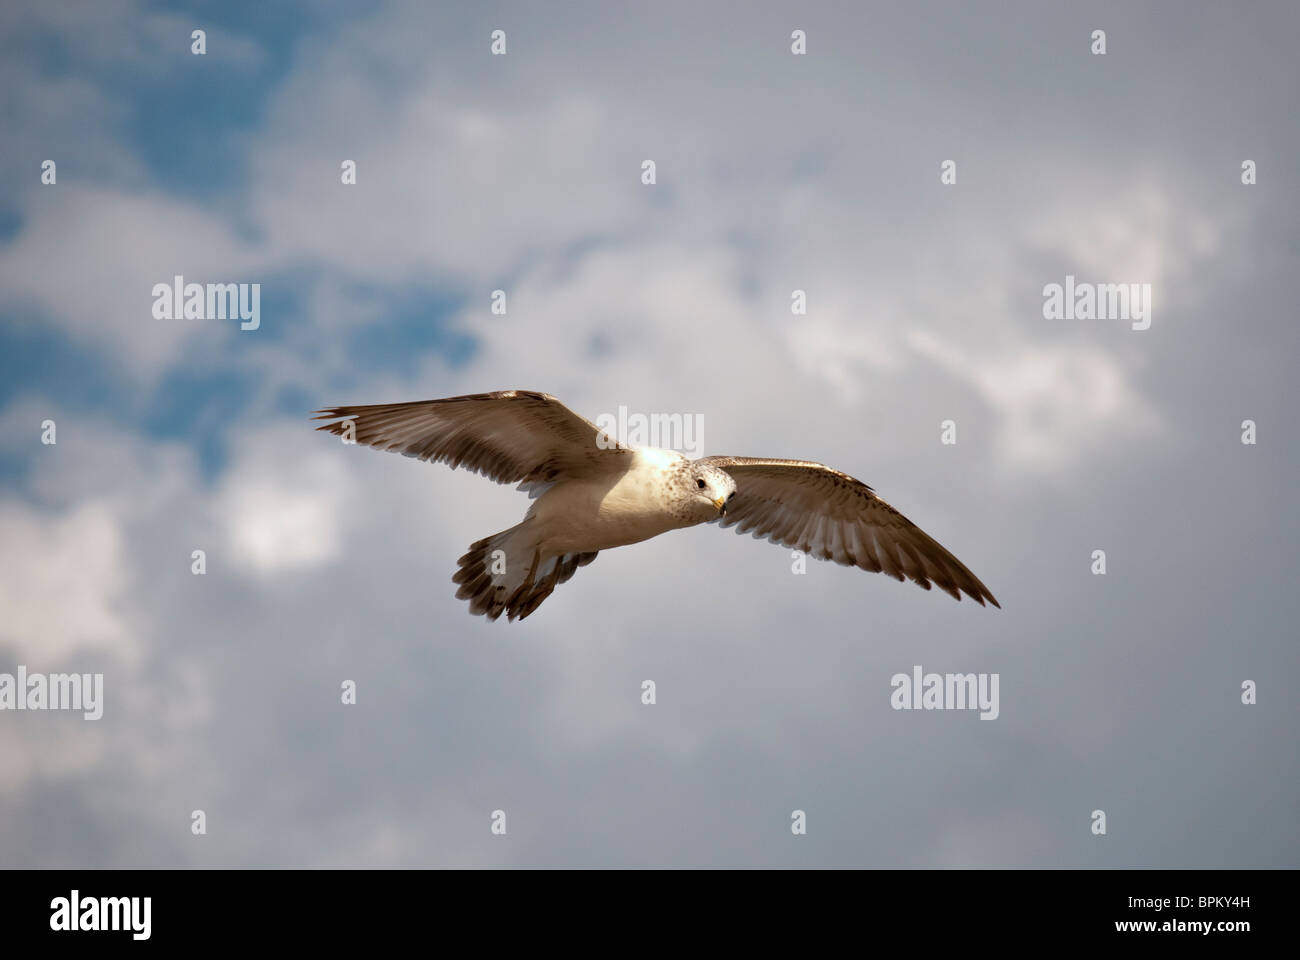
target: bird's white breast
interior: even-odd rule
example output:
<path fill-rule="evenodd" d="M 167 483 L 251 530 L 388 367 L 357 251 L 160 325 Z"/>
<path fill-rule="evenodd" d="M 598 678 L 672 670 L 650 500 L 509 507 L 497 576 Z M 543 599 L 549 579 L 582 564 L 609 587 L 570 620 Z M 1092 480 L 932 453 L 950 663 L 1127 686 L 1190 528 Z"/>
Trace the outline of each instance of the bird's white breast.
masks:
<path fill-rule="evenodd" d="M 591 479 L 570 479 L 558 483 L 538 499 L 530 513 L 549 549 L 562 552 L 599 550 L 638 542 L 691 523 L 674 513 L 672 494 L 673 472 L 686 459 L 676 452 L 651 448 L 636 448 L 629 470 L 616 476 Z"/>

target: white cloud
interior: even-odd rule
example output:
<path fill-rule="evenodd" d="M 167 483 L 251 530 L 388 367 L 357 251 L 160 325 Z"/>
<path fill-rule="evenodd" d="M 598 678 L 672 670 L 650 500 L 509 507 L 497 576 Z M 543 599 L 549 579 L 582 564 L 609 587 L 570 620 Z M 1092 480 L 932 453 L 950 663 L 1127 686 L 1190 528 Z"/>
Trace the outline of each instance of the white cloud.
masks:
<path fill-rule="evenodd" d="M 89 648 L 125 650 L 132 640 L 117 610 L 125 582 L 126 553 L 119 523 L 108 505 L 88 498 L 66 513 L 46 514 L 15 500 L 0 501 L 0 528 L 6 533 L 0 555 L 0 607 L 7 612 L 0 626 L 0 644 L 14 648 L 19 660 L 35 671 L 66 662 L 70 656 Z"/>
<path fill-rule="evenodd" d="M 133 193 L 114 188 L 61 184 L 50 189 L 47 201 L 0 256 L 0 281 L 13 301 L 35 308 L 76 343 L 89 347 L 140 382 L 151 385 L 167 368 L 181 360 L 186 347 L 200 355 L 217 350 L 223 339 L 241 334 L 238 321 L 161 320 L 153 318 L 153 286 L 183 275 L 187 282 L 259 282 L 268 266 L 218 218 L 194 206 L 157 193 Z"/>
<path fill-rule="evenodd" d="M 1048 470 L 1063 468 L 1094 452 L 1105 439 L 1119 433 L 1144 433 L 1158 425 L 1157 417 L 1142 397 L 1130 388 L 1120 363 L 1098 348 L 1075 345 L 1007 346 L 997 352 L 979 344 L 962 350 L 925 330 L 914 330 L 908 337 L 909 346 L 954 376 L 968 382 L 999 415 L 998 441 L 1002 453 L 1015 465 Z"/>
<path fill-rule="evenodd" d="M 301 426 L 282 425 L 249 433 L 241 440 L 235 461 L 224 477 L 214 505 L 214 515 L 224 529 L 224 537 L 232 551 L 232 567 L 257 576 L 314 569 L 339 558 L 343 548 L 343 530 L 347 522 L 350 494 L 347 470 L 341 458 L 357 449 L 334 450 L 323 444 L 311 453 L 284 457 L 310 429 L 305 417 Z"/>
<path fill-rule="evenodd" d="M 55 715 L 48 713 L 26 714 L 21 725 L 11 713 L 4 718 L 9 721 L 0 725 L 0 753 L 5 759 L 0 766 L 0 798 L 34 781 L 71 781 L 93 769 L 102 756 L 106 745 L 105 732 L 93 722 L 85 722 L 80 714 Z"/>

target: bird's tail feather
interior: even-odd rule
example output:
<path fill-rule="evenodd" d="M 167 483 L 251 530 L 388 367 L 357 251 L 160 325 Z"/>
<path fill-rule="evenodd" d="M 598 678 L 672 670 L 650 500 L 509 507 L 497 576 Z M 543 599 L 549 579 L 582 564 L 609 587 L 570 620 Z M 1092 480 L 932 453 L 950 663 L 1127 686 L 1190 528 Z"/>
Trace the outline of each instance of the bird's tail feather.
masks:
<path fill-rule="evenodd" d="M 458 569 L 452 581 L 460 585 L 456 597 L 469 601 L 471 613 L 496 621 L 504 612 L 510 620 L 526 618 L 546 599 L 558 584 L 568 581 L 580 566 L 585 566 L 595 559 L 597 552 L 573 553 L 544 557 L 528 533 L 525 522 L 472 544 L 458 562 Z"/>

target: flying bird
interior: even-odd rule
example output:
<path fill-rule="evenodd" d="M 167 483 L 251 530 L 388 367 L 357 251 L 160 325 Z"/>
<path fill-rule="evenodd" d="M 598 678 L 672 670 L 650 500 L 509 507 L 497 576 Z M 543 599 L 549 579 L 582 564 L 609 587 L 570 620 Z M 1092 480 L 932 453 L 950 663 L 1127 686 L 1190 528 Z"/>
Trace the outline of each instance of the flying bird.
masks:
<path fill-rule="evenodd" d="M 934 583 L 959 601 L 963 592 L 978 602 L 1001 607 L 983 583 L 947 550 L 855 478 L 815 461 L 716 456 L 692 460 L 671 450 L 623 445 L 546 393 L 512 390 L 417 402 L 335 407 L 316 411 L 315 418 L 333 421 L 317 428 L 340 436 L 345 440 L 477 472 L 499 483 L 517 483 L 534 501 L 521 523 L 470 545 L 453 577 L 459 598 L 469 600 L 471 614 L 524 619 L 579 568 L 593 562 L 599 551 L 643 541 L 668 531 L 713 521 L 829 561 L 912 581 L 928 591 Z"/>

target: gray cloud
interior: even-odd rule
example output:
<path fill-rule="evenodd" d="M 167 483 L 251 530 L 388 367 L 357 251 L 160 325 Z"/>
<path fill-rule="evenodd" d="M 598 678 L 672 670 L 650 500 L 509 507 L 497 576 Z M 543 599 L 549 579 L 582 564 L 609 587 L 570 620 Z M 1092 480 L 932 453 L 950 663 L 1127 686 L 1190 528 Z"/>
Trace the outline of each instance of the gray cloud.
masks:
<path fill-rule="evenodd" d="M 249 180 L 221 211 L 96 181 L 29 217 L 0 255 L 0 274 L 40 301 L 55 323 L 146 382 L 217 346 L 198 334 L 158 343 L 148 327 L 95 335 L 86 306 L 105 301 L 122 317 L 148 259 L 178 248 L 199 266 L 314 270 L 305 318 L 242 362 L 266 378 L 241 421 L 228 425 L 229 464 L 206 478 L 188 448 L 65 406 L 54 382 L 4 409 L 4 453 L 28 458 L 24 475 L 2 500 L 0 563 L 34 584 L 0 630 L 0 672 L 19 662 L 105 671 L 108 707 L 98 724 L 55 715 L 0 715 L 0 860 L 11 866 L 1296 866 L 1296 522 L 1290 501 L 1296 196 L 1283 177 L 1295 164 L 1293 8 L 1260 6 L 1250 20 L 1207 5 L 893 9 L 663 6 L 627 17 L 590 5 L 539 16 L 525 4 L 469 15 L 396 4 L 374 20 L 304 42 L 249 146 Z M 1004 603 L 1000 613 L 823 563 L 792 577 L 789 551 L 704 527 L 603 555 L 521 625 L 468 618 L 449 577 L 465 544 L 518 520 L 524 497 L 464 475 L 341 445 L 275 409 L 276 390 L 293 386 L 324 404 L 421 398 L 513 386 L 550 390 L 587 417 L 618 408 L 702 413 L 709 452 L 813 457 L 861 477 L 970 564 Z M 358 370 L 341 343 L 374 322 L 376 306 L 347 284 L 433 283 L 467 300 L 447 323 L 479 344 L 465 364 L 423 355 L 413 375 Z M 1066 275 L 1155 285 L 1153 328 L 1140 334 L 1115 321 L 1044 321 L 1041 287 Z M 1001 717 L 891 711 L 889 677 L 918 663 L 931 670 L 1001 673 Z M 67 281 L 69 248 L 92 274 L 85 302 Z M 59 447 L 34 450 L 34 422 L 59 419 Z M 508 30 L 509 56 L 487 56 L 488 30 Z M 337 186 L 340 160 L 359 160 L 358 188 Z M 788 55 L 792 28 L 809 30 L 810 56 Z M 489 290 L 508 289 L 509 315 L 488 313 Z M 1111 52 L 1089 56 L 1087 34 L 1106 28 Z M 1259 186 L 1238 184 L 1243 158 L 1259 160 Z M 637 182 L 643 158 L 659 161 L 659 186 Z M 1243 418 L 1259 421 L 1259 446 L 1238 443 Z M 957 186 L 938 185 L 939 161 L 958 161 Z M 193 808 L 208 812 L 210 836 L 189 835 Z M 808 317 L 789 314 L 792 289 L 808 290 Z M 809 835 L 790 836 L 792 809 L 808 811 Z M 506 839 L 487 831 L 495 808 L 509 814 Z M 358 681 L 357 706 L 339 704 L 341 680 Z M 189 574 L 194 548 L 208 550 L 208 575 Z M 945 418 L 958 421 L 958 445 L 938 443 Z M 644 678 L 657 680 L 658 705 L 639 704 Z M 1107 811 L 1108 836 L 1088 833 L 1095 808 Z M 1259 705 L 1239 703 L 1245 679 L 1259 682 Z M 1105 578 L 1088 572 L 1096 548 L 1109 555 Z"/>

